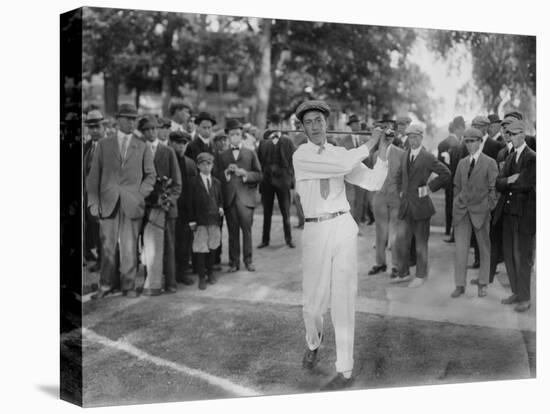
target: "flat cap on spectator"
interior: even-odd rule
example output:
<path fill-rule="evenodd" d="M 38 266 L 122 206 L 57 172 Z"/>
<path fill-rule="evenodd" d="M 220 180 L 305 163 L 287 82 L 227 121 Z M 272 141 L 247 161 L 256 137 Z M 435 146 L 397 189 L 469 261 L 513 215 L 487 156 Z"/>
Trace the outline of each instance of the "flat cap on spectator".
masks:
<path fill-rule="evenodd" d="M 117 114 L 116 112 L 116 117 L 119 118 L 119 117 L 130 118 L 134 119 L 138 117 L 138 113 L 136 108 L 135 105 L 128 103 L 124 103 L 120 105 L 119 106 Z"/>
<path fill-rule="evenodd" d="M 356 122 L 360 122 L 360 120 L 358 116 L 354 114 L 352 114 L 349 118 L 349 119 L 347 123 L 348 126 L 353 123 Z"/>
<path fill-rule="evenodd" d="M 399 116 L 401 117 L 397 117 L 396 122 L 397 124 L 401 124 L 408 125 L 412 122 L 412 119 L 410 117 L 406 116 Z"/>
<path fill-rule="evenodd" d="M 85 124 L 90 126 L 93 125 L 98 125 L 104 122 L 104 118 L 102 113 L 98 110 L 92 110 L 90 111 L 89 111 L 86 117 Z"/>
<path fill-rule="evenodd" d="M 263 139 L 265 140 L 269 139 L 272 134 L 276 132 L 273 130 L 267 129 L 263 134 Z"/>
<path fill-rule="evenodd" d="M 466 126 L 464 118 L 462 116 L 458 116 L 454 118 L 451 123 L 451 126 L 453 130 L 460 127 L 466 128 L 464 127 Z"/>
<path fill-rule="evenodd" d="M 406 128 L 405 134 L 413 134 L 422 135 L 424 134 L 424 130 L 422 126 L 417 124 L 413 124 Z"/>
<path fill-rule="evenodd" d="M 238 119 L 231 118 L 226 121 L 225 132 L 227 133 L 231 130 L 237 129 L 241 129 L 242 131 L 243 127 L 241 123 L 240 123 Z"/>
<path fill-rule="evenodd" d="M 156 128 L 159 126 L 157 120 L 154 116 L 148 115 L 147 115 L 143 117 L 138 121 L 137 129 L 140 131 L 144 131 L 145 129 L 152 128 Z"/>
<path fill-rule="evenodd" d="M 464 133 L 464 139 L 469 138 L 475 138 L 481 140 L 483 136 L 482 132 L 479 130 L 475 128 L 467 128 Z"/>
<path fill-rule="evenodd" d="M 201 152 L 197 157 L 197 164 L 199 164 L 202 162 L 212 162 L 214 161 L 214 157 L 211 153 L 205 152 Z"/>
<path fill-rule="evenodd" d="M 506 116 L 501 122 L 501 126 L 504 126 L 509 124 L 517 120 L 517 119 L 511 116 Z"/>
<path fill-rule="evenodd" d="M 203 121 L 206 120 L 210 121 L 213 124 L 211 125 L 216 125 L 216 123 L 217 123 L 215 119 L 210 113 L 206 112 L 200 112 L 197 116 L 194 121 L 195 124 L 198 125 Z"/>
<path fill-rule="evenodd" d="M 188 132 L 184 131 L 174 131 L 169 134 L 169 140 L 178 143 L 185 143 L 191 141 L 191 136 Z"/>
<path fill-rule="evenodd" d="M 182 99 L 174 99 L 169 105 L 169 111 L 172 115 L 177 111 L 181 109 L 187 108 L 191 113 L 192 109 L 192 105 L 188 102 Z"/>
<path fill-rule="evenodd" d="M 227 135 L 223 133 L 219 134 L 217 134 L 213 137 L 213 141 L 218 141 L 224 139 L 228 139 Z"/>
<path fill-rule="evenodd" d="M 518 120 L 523 120 L 523 116 L 521 112 L 517 111 L 512 111 L 506 114 L 505 113 L 505 118 L 510 117 L 512 117 Z"/>
<path fill-rule="evenodd" d="M 330 113 L 330 108 L 324 101 L 318 100 L 308 100 L 299 105 L 295 112 L 296 116 L 301 123 L 305 114 L 310 111 L 314 110 L 319 111 L 323 113 L 325 117 L 328 117 Z"/>
<path fill-rule="evenodd" d="M 471 125 L 489 125 L 490 123 L 489 118 L 488 118 L 485 116 L 476 116 L 472 121 Z"/>
<path fill-rule="evenodd" d="M 497 114 L 490 114 L 488 117 L 490 124 L 496 123 L 500 123 L 501 121 L 501 120 Z"/>
<path fill-rule="evenodd" d="M 277 125 L 281 123 L 282 121 L 281 117 L 278 114 L 274 113 L 269 116 L 268 121 L 270 123 L 276 124 Z"/>
<path fill-rule="evenodd" d="M 508 131 L 515 134 L 520 133 L 524 133 L 526 129 L 526 127 L 525 122 L 521 120 L 516 120 L 512 122 L 507 126 L 507 131 Z"/>
<path fill-rule="evenodd" d="M 163 117 L 159 117 L 158 120 L 159 128 L 170 128 L 171 124 L 171 121 L 168 119 Z"/>

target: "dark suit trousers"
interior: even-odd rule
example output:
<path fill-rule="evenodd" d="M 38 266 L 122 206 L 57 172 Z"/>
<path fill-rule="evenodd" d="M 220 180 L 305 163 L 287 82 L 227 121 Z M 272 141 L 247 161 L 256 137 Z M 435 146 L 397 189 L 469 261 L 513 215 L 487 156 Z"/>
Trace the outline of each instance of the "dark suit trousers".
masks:
<path fill-rule="evenodd" d="M 503 251 L 504 259 L 512 291 L 512 292 L 518 296 L 519 301 L 526 301 L 530 300 L 531 280 L 531 273 L 533 262 L 533 251 L 535 238 L 535 234 L 524 234 L 519 232 L 519 228 L 520 224 L 518 216 L 504 214 L 502 226 L 503 226 Z"/>
<path fill-rule="evenodd" d="M 164 244 L 163 267 L 163 271 L 165 278 L 165 288 L 171 288 L 169 287 L 177 288 L 176 276 L 175 253 L 175 234 L 176 218 L 167 218 L 166 220 L 164 234 Z"/>
<path fill-rule="evenodd" d="M 100 233 L 99 222 L 97 218 L 92 217 L 87 208 L 86 208 L 84 224 L 85 238 L 84 237 L 85 248 L 84 252 L 86 257 L 90 254 L 92 249 L 95 248 L 98 256 L 98 262 L 101 263 L 101 246 Z"/>
<path fill-rule="evenodd" d="M 445 189 L 445 234 L 450 236 L 452 227 L 452 217 L 453 195 L 453 187 L 448 185 Z"/>
<path fill-rule="evenodd" d="M 415 247 L 416 261 L 416 277 L 423 278 L 427 278 L 428 266 L 427 260 L 428 258 L 428 242 L 430 231 L 430 219 L 420 220 L 414 220 L 409 212 L 404 219 L 405 225 L 397 226 L 396 235 L 399 261 L 399 276 L 406 275 L 409 271 L 409 261 L 412 239 L 415 238 L 416 248 Z"/>
<path fill-rule="evenodd" d="M 246 207 L 236 196 L 233 203 L 225 209 L 225 214 L 227 222 L 229 245 L 229 263 L 238 267 L 240 263 L 240 233 L 242 230 L 243 242 L 243 260 L 245 265 L 252 264 L 252 238 L 251 233 L 254 208 Z"/>
<path fill-rule="evenodd" d="M 494 279 L 496 272 L 497 266 L 503 259 L 502 242 L 502 217 L 492 224 L 490 231 L 491 249 L 490 277 L 490 283 L 492 283 Z"/>
<path fill-rule="evenodd" d="M 290 190 L 287 188 L 282 188 L 275 186 L 268 182 L 264 182 L 262 185 L 261 190 L 263 210 L 263 226 L 262 241 L 267 244 L 269 243 L 274 200 L 276 194 L 283 221 L 283 227 L 285 240 L 287 243 L 292 240 L 290 222 Z"/>
<path fill-rule="evenodd" d="M 117 243 L 120 251 L 120 267 L 121 287 L 122 291 L 135 290 L 135 280 L 137 269 L 137 251 L 138 233 L 143 219 L 131 219 L 124 214 L 118 205 L 113 214 L 108 218 L 104 218 L 100 219 L 100 228 L 102 244 L 102 258 L 100 276 L 100 283 L 103 290 L 113 289 L 117 284 L 116 280 L 117 276 Z"/>
<path fill-rule="evenodd" d="M 175 254 L 176 278 L 179 279 L 183 278 L 185 272 L 189 266 L 189 262 L 191 255 L 191 251 L 193 239 L 193 233 L 190 228 L 188 218 L 180 213 L 176 220 L 175 229 Z"/>

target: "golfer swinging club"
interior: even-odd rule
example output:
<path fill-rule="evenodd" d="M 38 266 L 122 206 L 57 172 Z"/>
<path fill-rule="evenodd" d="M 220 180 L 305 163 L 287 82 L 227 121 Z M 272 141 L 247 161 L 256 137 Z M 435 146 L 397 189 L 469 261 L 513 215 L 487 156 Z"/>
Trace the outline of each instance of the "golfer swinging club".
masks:
<path fill-rule="evenodd" d="M 296 116 L 303 125 L 308 141 L 296 150 L 293 157 L 297 191 L 302 202 L 306 224 L 302 235 L 303 299 L 303 316 L 305 325 L 307 348 L 303 358 L 303 366 L 311 370 L 318 361 L 323 332 L 323 315 L 330 304 L 336 343 L 336 376 L 321 390 L 334 390 L 346 388 L 352 385 L 355 314 L 355 305 L 357 289 L 357 225 L 349 212 L 350 206 L 346 198 L 344 180 L 371 191 L 380 189 L 387 175 L 386 153 L 380 155 L 372 170 L 362 163 L 380 138 L 382 131 L 375 130 L 371 140 L 357 148 L 349 150 L 326 143 L 327 118 L 330 112 L 329 106 L 323 101 L 311 100 L 303 103 L 296 109 Z"/>

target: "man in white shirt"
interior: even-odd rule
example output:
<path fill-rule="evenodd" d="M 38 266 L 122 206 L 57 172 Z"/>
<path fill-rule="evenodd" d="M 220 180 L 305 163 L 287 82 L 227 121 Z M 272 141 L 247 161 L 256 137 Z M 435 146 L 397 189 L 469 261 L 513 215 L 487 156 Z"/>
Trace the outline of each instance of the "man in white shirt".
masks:
<path fill-rule="evenodd" d="M 350 182 L 370 190 L 378 190 L 382 185 L 387 175 L 387 162 L 383 152 L 372 170 L 361 163 L 369 156 L 370 150 L 379 139 L 380 131 L 376 131 L 371 140 L 358 148 L 349 150 L 329 144 L 326 139 L 327 119 L 331 110 L 325 102 L 314 100 L 302 103 L 296 110 L 296 115 L 304 127 L 308 142 L 300 146 L 292 157 L 296 178 L 296 189 L 302 202 L 306 223 L 302 237 L 303 255 L 303 314 L 306 331 L 307 348 L 303 360 L 303 366 L 311 370 L 318 361 L 318 352 L 323 336 L 323 315 L 330 304 L 336 342 L 336 376 L 321 389 L 326 390 L 342 389 L 352 385 L 353 353 L 355 318 L 355 303 L 357 291 L 357 225 L 349 212 L 350 206 L 346 198 L 344 182 Z"/>

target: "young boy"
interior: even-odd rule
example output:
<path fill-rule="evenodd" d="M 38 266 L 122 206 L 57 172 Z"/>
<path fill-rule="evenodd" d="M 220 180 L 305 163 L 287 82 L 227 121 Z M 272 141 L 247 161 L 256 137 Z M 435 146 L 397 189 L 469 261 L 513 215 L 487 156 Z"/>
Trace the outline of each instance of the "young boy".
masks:
<path fill-rule="evenodd" d="M 214 159 L 212 154 L 204 152 L 197 155 L 197 164 L 200 174 L 191 181 L 192 194 L 189 199 L 191 216 L 189 221 L 189 225 L 194 234 L 192 249 L 197 258 L 197 270 L 199 277 L 199 289 L 206 289 L 206 283 L 215 284 L 216 280 L 213 270 L 216 250 L 220 244 L 221 234 L 219 225 L 220 219 L 223 215 L 223 204 L 220 180 L 211 175 Z"/>

